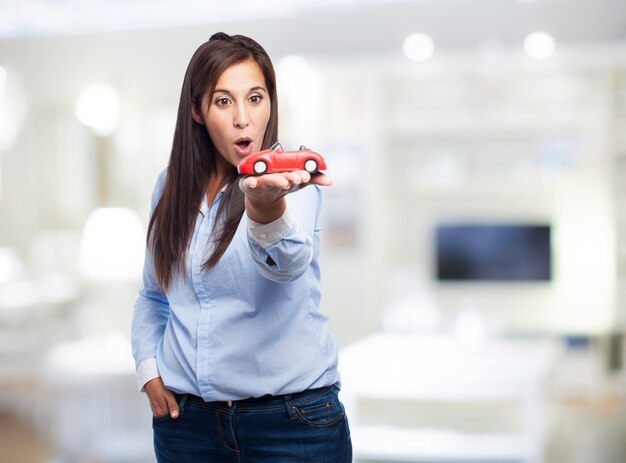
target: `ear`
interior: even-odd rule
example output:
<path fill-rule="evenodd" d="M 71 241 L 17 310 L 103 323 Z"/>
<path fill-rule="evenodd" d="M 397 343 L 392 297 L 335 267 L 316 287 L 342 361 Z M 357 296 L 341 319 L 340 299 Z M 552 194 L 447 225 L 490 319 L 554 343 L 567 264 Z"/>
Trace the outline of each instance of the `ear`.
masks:
<path fill-rule="evenodd" d="M 204 125 L 204 121 L 202 115 L 198 113 L 196 102 L 192 103 L 191 113 L 193 120 L 197 123 L 201 125 Z"/>

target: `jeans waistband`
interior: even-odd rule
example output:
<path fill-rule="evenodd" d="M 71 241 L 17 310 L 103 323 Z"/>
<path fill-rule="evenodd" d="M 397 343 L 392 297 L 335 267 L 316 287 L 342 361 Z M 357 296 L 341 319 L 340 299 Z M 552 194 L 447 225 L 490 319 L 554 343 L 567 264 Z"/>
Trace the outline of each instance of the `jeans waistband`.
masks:
<path fill-rule="evenodd" d="M 208 408 L 227 411 L 269 411 L 284 408 L 287 403 L 294 405 L 305 402 L 326 394 L 336 388 L 335 384 L 319 388 L 311 389 L 296 393 L 281 395 L 266 395 L 261 397 L 230 401 L 221 401 L 207 402 L 200 397 L 190 394 L 183 394 L 186 403 Z"/>

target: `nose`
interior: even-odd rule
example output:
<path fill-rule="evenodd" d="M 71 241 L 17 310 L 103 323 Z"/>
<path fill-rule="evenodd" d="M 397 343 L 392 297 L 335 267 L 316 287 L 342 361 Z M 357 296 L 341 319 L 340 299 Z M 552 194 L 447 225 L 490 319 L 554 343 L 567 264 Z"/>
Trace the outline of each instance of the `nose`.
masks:
<path fill-rule="evenodd" d="M 245 128 L 250 124 L 248 111 L 244 104 L 238 104 L 235 112 L 234 117 L 233 123 L 235 127 L 240 128 Z"/>

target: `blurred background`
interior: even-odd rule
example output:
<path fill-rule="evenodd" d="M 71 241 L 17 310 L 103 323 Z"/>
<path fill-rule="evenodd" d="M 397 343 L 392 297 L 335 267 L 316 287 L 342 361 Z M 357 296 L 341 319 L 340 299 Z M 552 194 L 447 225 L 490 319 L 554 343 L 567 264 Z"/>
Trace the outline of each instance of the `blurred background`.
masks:
<path fill-rule="evenodd" d="M 622 0 L 292 0 L 210 2 L 158 0 L 0 0 L 0 462 L 15 463 L 141 463 L 153 461 L 149 409 L 145 396 L 137 392 L 129 342 L 130 315 L 139 283 L 150 196 L 157 175 L 167 164 L 183 74 L 193 51 L 216 31 L 249 35 L 261 43 L 272 57 L 278 73 L 280 140 L 287 149 L 304 144 L 324 154 L 335 185 L 325 190 L 323 218 L 323 311 L 329 315 L 341 349 L 342 395 L 349 413 L 356 462 L 480 463 L 622 463 L 626 461 L 626 381 L 623 338 L 626 327 L 626 2 Z"/>

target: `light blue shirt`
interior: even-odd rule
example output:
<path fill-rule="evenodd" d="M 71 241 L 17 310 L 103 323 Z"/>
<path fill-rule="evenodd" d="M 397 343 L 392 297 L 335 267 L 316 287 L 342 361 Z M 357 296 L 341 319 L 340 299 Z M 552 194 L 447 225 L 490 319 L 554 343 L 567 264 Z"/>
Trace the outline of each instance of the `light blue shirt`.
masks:
<path fill-rule="evenodd" d="M 147 250 L 142 285 L 134 309 L 132 325 L 132 345 L 140 387 L 154 377 L 161 376 L 167 388 L 178 393 L 188 393 L 200 396 L 206 401 L 223 401 L 291 393 L 338 383 L 336 339 L 330 331 L 328 318 L 320 313 L 320 272 L 319 265 L 321 188 L 310 186 L 287 196 L 287 211 L 279 220 L 263 225 L 252 221 L 244 214 L 232 242 L 218 263 L 207 272 L 201 268 L 212 249 L 210 235 L 223 191 L 219 192 L 212 204 L 207 204 L 206 196 L 197 217 L 185 262 L 186 276 L 176 274 L 165 296 L 157 286 L 151 255 Z M 152 198 L 152 211 L 161 194 L 165 178 L 163 172 L 159 177 Z M 267 264 L 269 256 L 275 265 Z"/>

